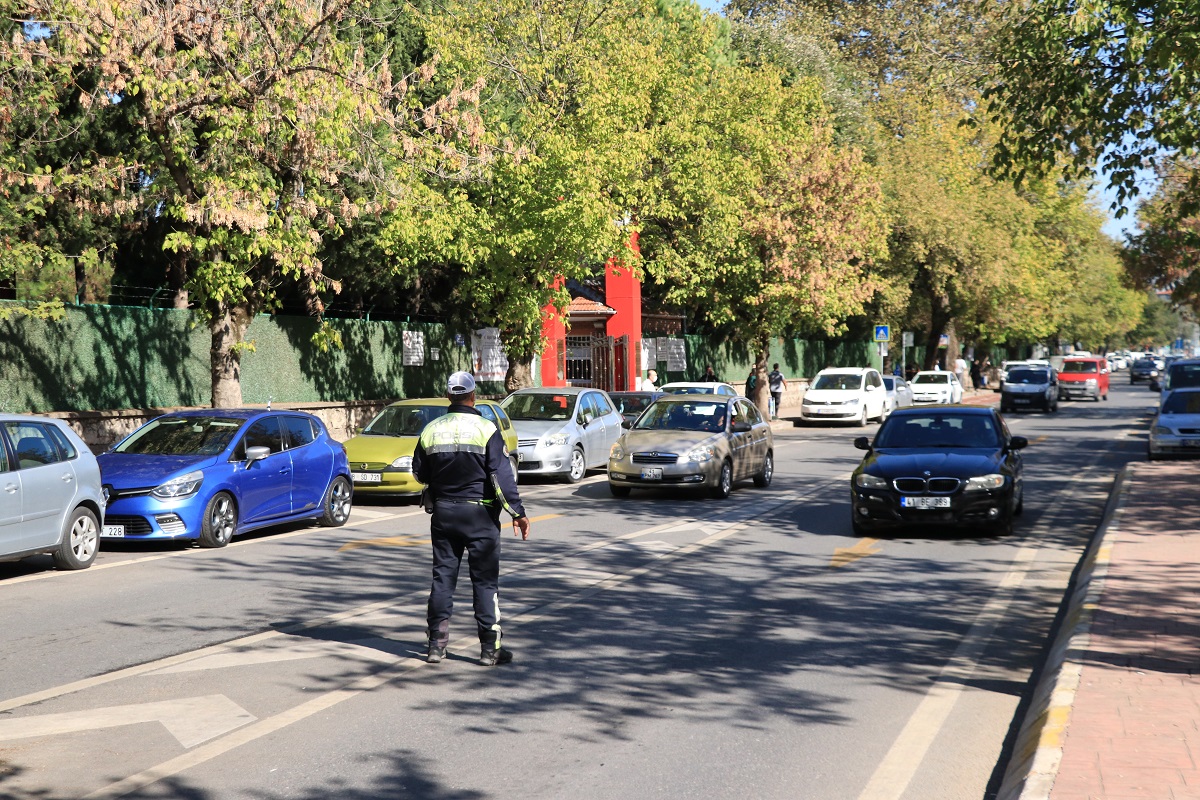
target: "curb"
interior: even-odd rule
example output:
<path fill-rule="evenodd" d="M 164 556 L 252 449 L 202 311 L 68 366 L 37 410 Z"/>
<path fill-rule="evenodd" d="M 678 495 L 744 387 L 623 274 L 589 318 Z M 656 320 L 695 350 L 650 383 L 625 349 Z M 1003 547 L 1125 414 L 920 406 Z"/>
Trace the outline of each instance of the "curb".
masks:
<path fill-rule="evenodd" d="M 1063 745 L 1083 667 L 1082 660 L 1090 642 L 1091 626 L 1098 603 L 1104 589 L 1112 551 L 1112 538 L 1119 530 L 1114 521 L 1125 505 L 1134 465 L 1128 464 L 1118 474 L 1097 532 L 1085 555 L 1062 625 L 1050 652 L 1015 744 L 996 800 L 1048 800 L 1062 761 Z"/>

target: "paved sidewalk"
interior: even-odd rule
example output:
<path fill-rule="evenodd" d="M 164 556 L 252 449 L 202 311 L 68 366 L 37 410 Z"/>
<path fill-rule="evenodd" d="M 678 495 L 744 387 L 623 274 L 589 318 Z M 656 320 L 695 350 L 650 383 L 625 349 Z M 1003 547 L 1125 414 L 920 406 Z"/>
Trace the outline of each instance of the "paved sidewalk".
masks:
<path fill-rule="evenodd" d="M 1200 462 L 1132 463 L 1121 475 L 1103 525 L 1086 558 L 1072 602 L 1014 752 L 1000 797 L 1024 800 L 1200 800 Z"/>

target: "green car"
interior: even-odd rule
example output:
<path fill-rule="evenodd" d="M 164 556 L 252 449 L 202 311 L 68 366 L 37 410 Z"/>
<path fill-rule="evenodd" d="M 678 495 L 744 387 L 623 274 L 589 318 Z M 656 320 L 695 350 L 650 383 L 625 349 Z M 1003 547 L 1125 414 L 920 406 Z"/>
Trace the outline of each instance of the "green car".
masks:
<path fill-rule="evenodd" d="M 425 488 L 412 473 L 412 459 L 420 433 L 426 424 L 447 412 L 449 401 L 445 398 L 416 398 L 398 401 L 386 407 L 356 436 L 347 441 L 344 446 L 349 460 L 355 494 L 372 495 L 416 496 Z M 475 408 L 500 429 L 515 477 L 517 473 L 518 445 L 516 432 L 509 417 L 497 403 L 487 400 L 478 400 Z"/>

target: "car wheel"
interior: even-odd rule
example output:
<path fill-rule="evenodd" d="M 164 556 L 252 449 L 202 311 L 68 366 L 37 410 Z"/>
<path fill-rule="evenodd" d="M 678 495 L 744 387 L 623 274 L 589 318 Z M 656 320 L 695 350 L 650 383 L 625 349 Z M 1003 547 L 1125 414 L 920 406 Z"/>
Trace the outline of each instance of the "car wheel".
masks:
<path fill-rule="evenodd" d="M 890 404 L 885 402 L 881 408 L 880 414 L 878 418 L 879 423 L 882 424 L 889 417 L 892 410 Z"/>
<path fill-rule="evenodd" d="M 1006 414 L 1010 412 L 1010 406 L 1009 406 L 1001 402 L 1000 407 L 1000 411 L 1002 414 Z"/>
<path fill-rule="evenodd" d="M 581 448 L 577 447 L 572 450 L 570 461 L 569 471 L 566 475 L 566 482 L 573 484 L 578 483 L 586 475 L 586 461 L 584 453 Z"/>
<path fill-rule="evenodd" d="M 753 479 L 755 486 L 759 488 L 766 488 L 770 486 L 773 476 L 773 453 L 769 450 L 765 456 L 762 469 Z"/>
<path fill-rule="evenodd" d="M 993 535 L 1005 537 L 1013 535 L 1014 529 L 1014 514 L 1010 512 L 1003 517 L 1000 521 L 996 523 L 992 529 Z"/>
<path fill-rule="evenodd" d="M 1022 485 L 1018 498 L 1017 503 L 1013 512 L 1014 516 L 1020 516 L 1023 512 L 1024 508 L 1023 499 L 1023 487 Z"/>
<path fill-rule="evenodd" d="M 856 424 L 860 427 L 865 427 L 868 422 L 868 410 L 864 407 L 858 420 Z"/>
<path fill-rule="evenodd" d="M 77 570 L 86 568 L 91 565 L 97 555 L 99 539 L 99 526 L 95 514 L 87 507 L 80 507 L 75 509 L 69 517 L 59 546 L 52 554 L 55 565 L 59 570 Z"/>
<path fill-rule="evenodd" d="M 199 537 L 199 546 L 207 548 L 217 548 L 227 546 L 236 530 L 237 522 L 237 511 L 233 497 L 225 492 L 219 492 L 210 499 L 205 509 Z"/>
<path fill-rule="evenodd" d="M 1158 457 L 1153 451 L 1147 450 L 1147 461 L 1153 461 L 1158 460 Z"/>
<path fill-rule="evenodd" d="M 628 497 L 631 492 L 631 488 L 627 486 L 619 486 L 609 482 L 609 487 L 611 494 L 615 497 Z"/>
<path fill-rule="evenodd" d="M 721 470 L 716 483 L 711 490 L 711 496 L 716 499 L 723 499 L 728 498 L 732 490 L 732 464 L 727 460 L 722 463 Z"/>
<path fill-rule="evenodd" d="M 519 479 L 519 466 L 517 456 L 510 456 L 509 460 L 513 478 L 515 484 Z"/>
<path fill-rule="evenodd" d="M 866 536 L 870 533 L 865 526 L 861 524 L 855 510 L 852 505 L 851 520 L 852 533 L 857 537 L 862 537 Z"/>
<path fill-rule="evenodd" d="M 349 481 L 343 476 L 336 476 L 327 489 L 323 502 L 323 513 L 319 520 L 321 525 L 328 527 L 340 527 L 348 521 L 352 505 L 352 487 Z"/>

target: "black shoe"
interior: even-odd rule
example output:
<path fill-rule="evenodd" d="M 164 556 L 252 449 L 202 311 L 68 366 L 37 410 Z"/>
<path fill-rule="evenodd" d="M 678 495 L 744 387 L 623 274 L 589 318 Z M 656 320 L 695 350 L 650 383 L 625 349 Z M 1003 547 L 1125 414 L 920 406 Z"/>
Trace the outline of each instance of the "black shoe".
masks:
<path fill-rule="evenodd" d="M 428 648 L 426 659 L 427 663 L 433 664 L 440 663 L 446 655 L 446 648 L 442 647 L 438 647 L 431 643 Z"/>
<path fill-rule="evenodd" d="M 480 657 L 477 663 L 482 666 L 492 666 L 510 663 L 513 659 L 513 653 L 509 650 L 502 647 L 498 649 L 494 649 L 482 647 Z"/>

